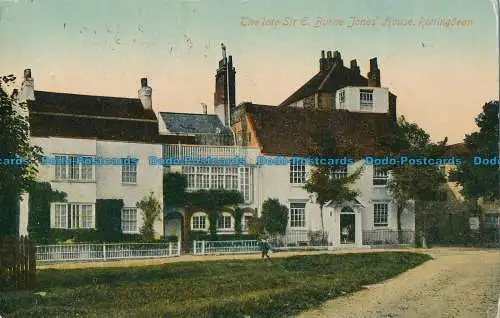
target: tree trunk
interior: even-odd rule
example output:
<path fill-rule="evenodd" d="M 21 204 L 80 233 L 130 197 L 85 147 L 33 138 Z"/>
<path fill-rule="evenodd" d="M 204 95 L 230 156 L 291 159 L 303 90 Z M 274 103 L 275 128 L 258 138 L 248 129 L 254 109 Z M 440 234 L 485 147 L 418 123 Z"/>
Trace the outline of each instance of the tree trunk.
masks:
<path fill-rule="evenodd" d="M 401 222 L 401 216 L 403 212 L 404 208 L 404 204 L 403 204 L 399 202 L 397 204 L 397 223 L 398 239 L 398 243 L 401 244 L 403 243 L 403 237 Z"/>

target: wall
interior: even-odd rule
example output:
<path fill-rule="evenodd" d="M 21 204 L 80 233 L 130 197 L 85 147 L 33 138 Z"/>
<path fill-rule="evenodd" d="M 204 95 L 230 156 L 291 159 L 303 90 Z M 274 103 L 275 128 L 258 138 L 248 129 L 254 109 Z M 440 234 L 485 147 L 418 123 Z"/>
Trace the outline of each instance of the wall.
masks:
<path fill-rule="evenodd" d="M 385 113 L 389 112 L 389 91 L 387 88 L 369 87 L 346 87 L 342 89 L 339 89 L 336 93 L 336 101 L 337 109 L 344 109 L 352 111 L 365 111 L 360 109 L 360 90 L 364 89 L 368 89 L 373 90 L 373 108 L 366 112 L 377 113 Z M 341 107 L 339 95 L 341 91 L 345 91 L 345 101 Z"/>
<path fill-rule="evenodd" d="M 126 184 L 122 184 L 121 179 L 121 166 L 103 166 L 97 167 L 96 175 L 98 176 L 97 183 L 97 193 L 98 199 L 123 199 L 124 203 L 124 207 L 135 207 L 140 200 L 152 192 L 163 208 L 163 166 L 150 166 L 148 160 L 148 156 L 162 157 L 162 145 L 157 144 L 137 143 L 102 141 L 97 141 L 97 152 L 99 156 L 106 157 L 125 157 L 129 156 L 139 159 L 137 169 L 137 183 L 133 185 Z M 161 219 L 155 223 L 155 232 L 160 235 L 163 235 L 163 215 L 161 215 Z M 138 214 L 138 229 L 142 224 L 142 215 Z"/>

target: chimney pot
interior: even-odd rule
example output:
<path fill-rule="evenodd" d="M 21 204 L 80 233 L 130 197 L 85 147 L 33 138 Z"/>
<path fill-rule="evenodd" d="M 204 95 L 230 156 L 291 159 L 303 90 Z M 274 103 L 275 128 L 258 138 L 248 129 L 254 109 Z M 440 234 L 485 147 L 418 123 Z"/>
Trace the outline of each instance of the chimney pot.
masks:
<path fill-rule="evenodd" d="M 147 78 L 141 78 L 141 87 L 145 87 L 149 86 L 147 84 Z"/>
<path fill-rule="evenodd" d="M 31 69 L 25 69 L 24 72 L 24 78 L 26 79 L 31 78 Z"/>
<path fill-rule="evenodd" d="M 354 59 L 350 61 L 350 68 L 354 70 L 355 69 L 357 68 L 357 63 L 356 59 Z"/>
<path fill-rule="evenodd" d="M 152 110 L 152 91 L 151 87 L 149 87 L 147 82 L 147 78 L 141 78 L 141 87 L 138 92 L 139 98 L 140 99 L 144 109 L 147 110 Z"/>
<path fill-rule="evenodd" d="M 370 71 L 374 71 L 374 70 L 378 69 L 377 61 L 377 57 L 373 57 L 375 58 L 370 59 Z"/>
<path fill-rule="evenodd" d="M 332 58 L 332 52 L 331 51 L 327 51 L 327 58 Z"/>
<path fill-rule="evenodd" d="M 321 58 L 325 58 L 325 52 L 323 49 L 321 52 Z"/>

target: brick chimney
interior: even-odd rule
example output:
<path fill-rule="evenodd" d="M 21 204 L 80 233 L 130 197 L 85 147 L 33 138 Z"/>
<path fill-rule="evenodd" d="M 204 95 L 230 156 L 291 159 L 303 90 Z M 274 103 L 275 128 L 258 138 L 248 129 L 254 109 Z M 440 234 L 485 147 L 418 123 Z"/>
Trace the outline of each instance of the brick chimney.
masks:
<path fill-rule="evenodd" d="M 357 62 L 356 59 L 350 61 L 350 69 L 354 72 L 359 75 L 360 73 L 360 69 L 358 65 L 357 66 Z"/>
<path fill-rule="evenodd" d="M 339 51 L 334 51 L 333 54 L 333 62 L 334 66 L 343 66 L 343 61 L 341 57 L 341 55 Z"/>
<path fill-rule="evenodd" d="M 141 78 L 141 87 L 138 92 L 139 98 L 140 99 L 144 109 L 147 110 L 152 110 L 152 88 L 148 86 L 147 79 L 148 78 Z"/>
<path fill-rule="evenodd" d="M 224 56 L 219 62 L 219 66 L 216 72 L 215 80 L 214 109 L 219 118 L 224 125 L 229 125 L 229 119 L 232 113 L 233 114 L 236 107 L 235 95 L 235 69 L 233 65 L 232 56 L 225 57 L 225 49 L 224 52 Z M 227 92 L 229 88 L 229 95 Z M 228 94 L 229 96 L 229 102 L 228 99 Z"/>
<path fill-rule="evenodd" d="M 35 100 L 34 89 L 34 80 L 31 76 L 31 69 L 25 69 L 24 72 L 24 77 L 18 97 L 18 101 L 21 103 L 28 101 L 33 101 Z"/>
<path fill-rule="evenodd" d="M 367 75 L 368 79 L 368 86 L 375 87 L 381 87 L 380 71 L 377 64 L 377 57 L 370 59 L 370 70 Z"/>
<path fill-rule="evenodd" d="M 319 61 L 320 67 L 320 71 L 326 71 L 327 69 L 327 60 L 325 56 L 325 52 L 323 49 L 321 52 L 321 57 Z"/>

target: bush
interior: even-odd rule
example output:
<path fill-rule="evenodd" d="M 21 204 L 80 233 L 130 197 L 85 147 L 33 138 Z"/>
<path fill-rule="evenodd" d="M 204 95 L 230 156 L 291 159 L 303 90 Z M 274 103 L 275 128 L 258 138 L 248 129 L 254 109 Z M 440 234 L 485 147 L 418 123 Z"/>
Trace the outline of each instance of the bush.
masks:
<path fill-rule="evenodd" d="M 262 212 L 262 218 L 264 225 L 265 230 L 271 235 L 276 234 L 285 234 L 288 221 L 288 209 L 285 205 L 281 205 L 278 199 L 268 199 L 263 203 Z"/>

